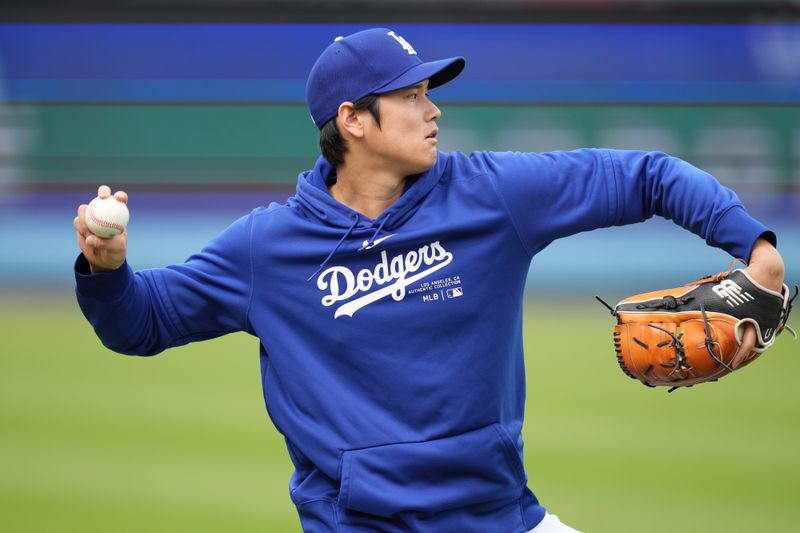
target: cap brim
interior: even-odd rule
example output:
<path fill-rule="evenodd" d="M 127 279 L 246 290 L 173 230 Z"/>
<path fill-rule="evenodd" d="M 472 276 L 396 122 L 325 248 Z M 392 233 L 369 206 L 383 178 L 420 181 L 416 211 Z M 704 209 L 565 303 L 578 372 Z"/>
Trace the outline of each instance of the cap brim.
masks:
<path fill-rule="evenodd" d="M 373 94 L 381 94 L 407 87 L 414 85 L 424 80 L 429 79 L 429 89 L 442 85 L 450 81 L 459 75 L 464 68 L 466 60 L 462 57 L 454 57 L 420 64 L 413 67 L 386 85 L 374 91 Z"/>

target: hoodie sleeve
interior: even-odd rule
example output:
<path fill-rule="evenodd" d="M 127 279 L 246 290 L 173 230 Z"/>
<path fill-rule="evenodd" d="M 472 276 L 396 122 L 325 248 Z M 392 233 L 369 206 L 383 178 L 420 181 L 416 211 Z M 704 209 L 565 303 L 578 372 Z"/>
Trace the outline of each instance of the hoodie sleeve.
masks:
<path fill-rule="evenodd" d="M 235 222 L 201 251 L 183 263 L 162 268 L 134 272 L 127 262 L 115 271 L 89 275 L 89 265 L 82 253 L 75 263 L 76 293 L 80 308 L 105 346 L 120 353 L 135 355 L 153 355 L 167 348 L 198 340 L 208 339 L 236 331 L 249 331 L 248 310 L 252 287 L 252 271 L 250 252 L 252 214 Z"/>
<path fill-rule="evenodd" d="M 656 215 L 669 219 L 704 239 L 709 245 L 721 248 L 733 256 L 748 261 L 753 244 L 761 235 L 776 244 L 775 234 L 749 215 L 734 192 L 724 187 L 711 175 L 680 159 L 658 152 L 627 151 L 600 149 L 581 149 L 576 151 L 541 153 L 481 153 L 477 156 L 485 167 L 507 207 L 514 225 L 529 254 L 534 255 L 555 239 L 598 228 L 623 225 L 644 221 Z"/>

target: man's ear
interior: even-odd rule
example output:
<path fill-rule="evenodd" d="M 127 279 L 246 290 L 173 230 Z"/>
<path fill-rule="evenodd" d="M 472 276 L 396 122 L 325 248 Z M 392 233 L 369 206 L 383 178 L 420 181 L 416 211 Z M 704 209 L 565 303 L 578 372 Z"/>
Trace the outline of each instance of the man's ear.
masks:
<path fill-rule="evenodd" d="M 356 111 L 353 103 L 348 101 L 339 104 L 337 120 L 343 135 L 345 131 L 351 136 L 358 138 L 364 137 L 364 126 L 360 118 L 360 113 Z"/>

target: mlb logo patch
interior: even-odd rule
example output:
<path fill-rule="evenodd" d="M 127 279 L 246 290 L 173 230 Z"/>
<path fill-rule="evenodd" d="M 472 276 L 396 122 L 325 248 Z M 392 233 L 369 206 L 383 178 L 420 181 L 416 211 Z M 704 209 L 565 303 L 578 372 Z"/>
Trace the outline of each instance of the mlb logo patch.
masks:
<path fill-rule="evenodd" d="M 449 289 L 446 292 L 448 298 L 454 298 L 463 296 L 463 289 L 460 287 L 457 287 Z"/>

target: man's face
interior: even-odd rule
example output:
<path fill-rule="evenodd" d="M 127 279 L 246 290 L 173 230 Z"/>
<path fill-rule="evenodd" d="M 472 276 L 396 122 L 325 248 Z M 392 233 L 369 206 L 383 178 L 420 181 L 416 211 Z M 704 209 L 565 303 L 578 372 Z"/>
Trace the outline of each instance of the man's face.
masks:
<path fill-rule="evenodd" d="M 373 156 L 377 158 L 380 165 L 393 169 L 406 176 L 426 171 L 435 164 L 437 155 L 437 138 L 438 128 L 435 121 L 442 115 L 440 111 L 427 96 L 428 79 L 416 85 L 381 95 L 379 99 L 380 127 L 371 116 L 365 117 L 365 140 Z"/>

